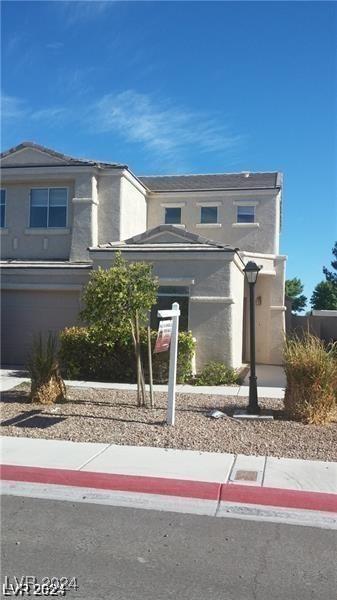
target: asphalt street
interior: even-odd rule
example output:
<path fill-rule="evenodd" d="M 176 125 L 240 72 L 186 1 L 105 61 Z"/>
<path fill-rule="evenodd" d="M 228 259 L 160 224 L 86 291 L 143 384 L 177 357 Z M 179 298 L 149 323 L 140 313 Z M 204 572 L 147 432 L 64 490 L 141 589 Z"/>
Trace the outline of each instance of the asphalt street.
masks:
<path fill-rule="evenodd" d="M 289 525 L 123 508 L 90 504 L 21 498 L 5 495 L 2 499 L 2 581 L 12 582 L 24 576 L 35 576 L 39 582 L 43 577 L 77 577 L 78 590 L 69 589 L 65 598 L 83 600 L 230 600 L 337 600 L 337 531 Z"/>

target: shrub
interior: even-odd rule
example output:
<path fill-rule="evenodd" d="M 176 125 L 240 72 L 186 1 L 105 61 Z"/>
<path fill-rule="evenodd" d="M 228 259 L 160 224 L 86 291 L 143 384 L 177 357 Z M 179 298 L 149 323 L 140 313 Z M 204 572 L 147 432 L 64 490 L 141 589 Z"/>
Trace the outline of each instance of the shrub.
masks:
<path fill-rule="evenodd" d="M 215 361 L 211 361 L 206 364 L 200 374 L 196 376 L 193 382 L 196 385 L 208 385 L 212 386 L 231 384 L 239 384 L 239 375 L 234 369 L 229 367 L 224 363 Z"/>
<path fill-rule="evenodd" d="M 56 401 L 65 399 L 65 386 L 59 371 L 59 365 L 57 355 L 57 338 L 50 333 L 44 344 L 41 334 L 34 339 L 32 349 L 29 357 L 27 366 L 31 379 L 31 387 L 30 398 L 32 402 L 38 402 L 44 404 L 50 404 Z"/>
<path fill-rule="evenodd" d="M 295 335 L 286 341 L 284 352 L 284 365 L 287 381 L 284 404 L 286 412 L 290 418 L 313 424 L 325 424 L 332 420 L 336 411 L 337 389 L 337 352 L 336 343 L 326 348 L 321 340 L 308 333 L 301 339 Z"/>
<path fill-rule="evenodd" d="M 114 332 L 104 335 L 98 330 L 93 327 L 71 327 L 62 331 L 60 335 L 60 358 L 63 372 L 66 377 L 71 379 L 82 378 L 88 380 L 95 380 L 132 383 L 137 382 L 136 365 L 132 336 L 123 334 L 122 340 L 115 337 Z M 177 381 L 182 384 L 191 378 L 191 366 L 195 345 L 192 334 L 188 332 L 180 332 L 178 340 L 178 352 Z M 153 355 L 153 378 L 155 383 L 166 383 L 168 378 L 169 352 Z M 146 380 L 148 381 L 148 365 L 147 330 L 141 327 L 140 334 L 140 339 L 142 358 Z M 151 345 L 153 350 L 157 336 L 157 331 L 151 331 Z"/>

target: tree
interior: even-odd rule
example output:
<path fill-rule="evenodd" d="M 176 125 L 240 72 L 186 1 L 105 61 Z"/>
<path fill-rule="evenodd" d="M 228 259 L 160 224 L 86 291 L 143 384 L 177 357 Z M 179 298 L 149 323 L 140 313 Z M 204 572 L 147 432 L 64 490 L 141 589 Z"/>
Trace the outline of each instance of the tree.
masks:
<path fill-rule="evenodd" d="M 313 309 L 318 310 L 337 310 L 337 285 L 331 281 L 321 281 L 315 288 L 313 293 L 311 297 L 311 305 Z"/>
<path fill-rule="evenodd" d="M 337 286 L 337 241 L 336 241 L 332 250 L 332 253 L 335 258 L 336 259 L 331 261 L 331 265 L 333 268 L 335 272 L 329 271 L 327 267 L 323 267 L 323 271 L 325 275 L 327 281 L 330 282 L 335 283 Z"/>
<path fill-rule="evenodd" d="M 144 262 L 131 263 L 123 259 L 121 253 L 117 252 L 111 268 L 107 270 L 100 268 L 92 272 L 90 278 L 83 295 L 84 308 L 81 312 L 81 318 L 94 327 L 101 339 L 108 339 L 112 346 L 115 340 L 122 340 L 127 338 L 131 331 L 134 344 L 137 368 L 137 375 L 138 405 L 145 405 L 145 386 L 140 351 L 140 335 L 139 330 L 141 326 L 146 324 L 149 311 L 157 299 L 158 282 L 152 273 L 152 265 Z"/>
<path fill-rule="evenodd" d="M 299 278 L 295 278 L 288 280 L 286 280 L 285 285 L 285 292 L 288 297 L 292 299 L 292 312 L 299 312 L 303 311 L 305 307 L 307 302 L 307 298 L 302 294 L 304 286 Z"/>
<path fill-rule="evenodd" d="M 27 366 L 31 380 L 30 400 L 34 403 L 51 404 L 58 401 L 64 400 L 66 395 L 66 388 L 60 373 L 59 364 L 57 354 L 57 338 L 50 332 L 48 338 L 44 340 L 41 333 L 34 338 L 32 348 L 28 358 Z"/>

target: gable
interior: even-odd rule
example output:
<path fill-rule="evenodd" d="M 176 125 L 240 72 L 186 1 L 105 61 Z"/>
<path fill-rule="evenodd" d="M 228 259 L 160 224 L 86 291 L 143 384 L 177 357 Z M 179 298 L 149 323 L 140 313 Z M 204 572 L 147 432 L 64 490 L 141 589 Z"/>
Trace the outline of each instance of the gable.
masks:
<path fill-rule="evenodd" d="M 200 243 L 200 236 L 189 232 L 177 226 L 171 225 L 161 225 L 125 240 L 125 243 L 130 244 L 146 244 L 153 243 L 157 244 L 174 243 L 180 243 L 184 244 L 189 243 Z"/>
<path fill-rule="evenodd" d="M 162 225 L 158 226 L 126 240 L 123 243 L 127 245 L 171 244 L 187 244 L 191 246 L 203 244 L 203 245 L 219 247 L 228 247 L 220 243 L 212 241 L 174 225 Z"/>
<path fill-rule="evenodd" d="M 12 152 L 1 158 L 1 165 L 4 167 L 8 166 L 43 165 L 60 165 L 67 164 L 66 160 L 50 154 L 51 153 L 34 148 L 23 148 Z"/>
<path fill-rule="evenodd" d="M 186 239 L 186 237 L 175 232 L 167 232 L 163 231 L 165 232 L 161 232 L 151 235 L 147 236 L 135 243 L 142 244 L 146 244 L 153 243 L 157 244 L 174 243 L 187 243 L 185 242 L 191 243 L 191 241 Z"/>

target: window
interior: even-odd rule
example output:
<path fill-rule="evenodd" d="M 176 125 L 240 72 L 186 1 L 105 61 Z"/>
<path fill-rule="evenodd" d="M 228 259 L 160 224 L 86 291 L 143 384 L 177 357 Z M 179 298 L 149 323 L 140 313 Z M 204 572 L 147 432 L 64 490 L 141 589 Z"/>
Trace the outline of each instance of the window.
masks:
<path fill-rule="evenodd" d="M 5 226 L 5 221 L 6 201 L 6 191 L 5 189 L 1 189 L 1 194 L 0 213 L 0 228 L 4 228 Z"/>
<path fill-rule="evenodd" d="M 255 206 L 238 206 L 237 209 L 237 222 L 240 223 L 254 223 L 255 221 Z"/>
<path fill-rule="evenodd" d="M 173 207 L 169 207 L 171 208 L 165 208 L 165 224 L 181 224 L 181 208 Z"/>
<path fill-rule="evenodd" d="M 218 207 L 204 206 L 202 207 L 201 208 L 201 218 L 200 222 L 206 224 L 213 223 L 217 223 L 218 221 Z"/>
<path fill-rule="evenodd" d="M 188 330 L 189 295 L 189 288 L 182 286 L 159 286 L 158 292 L 157 303 L 152 307 L 150 320 L 151 328 L 156 329 L 158 328 L 159 319 L 157 316 L 157 310 L 166 310 L 171 309 L 174 302 L 178 302 L 180 307 L 181 314 L 179 320 L 179 330 L 184 331 Z"/>
<path fill-rule="evenodd" d="M 66 227 L 67 221 L 67 188 L 36 188 L 31 190 L 30 201 L 30 228 L 59 228 Z"/>

